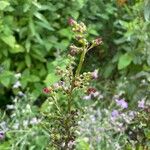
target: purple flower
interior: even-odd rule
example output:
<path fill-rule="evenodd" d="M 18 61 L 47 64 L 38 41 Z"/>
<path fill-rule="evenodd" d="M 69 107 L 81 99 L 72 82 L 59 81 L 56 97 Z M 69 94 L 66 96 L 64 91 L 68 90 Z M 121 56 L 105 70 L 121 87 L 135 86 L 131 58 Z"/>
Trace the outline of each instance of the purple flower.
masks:
<path fill-rule="evenodd" d="M 2 140 L 6 137 L 5 136 L 3 131 L 0 131 L 0 140 Z"/>
<path fill-rule="evenodd" d="M 123 109 L 128 107 L 128 103 L 123 99 L 118 100 L 117 98 L 116 101 L 117 105 L 123 108 Z"/>
<path fill-rule="evenodd" d="M 143 99 L 140 101 L 138 101 L 138 107 L 140 108 L 144 108 L 145 106 L 145 100 Z"/>
<path fill-rule="evenodd" d="M 111 114 L 111 116 L 115 118 L 119 116 L 119 114 L 118 110 L 113 110 Z"/>
<path fill-rule="evenodd" d="M 118 110 L 113 110 L 111 113 L 111 120 L 114 122 L 119 115 L 119 114 Z"/>

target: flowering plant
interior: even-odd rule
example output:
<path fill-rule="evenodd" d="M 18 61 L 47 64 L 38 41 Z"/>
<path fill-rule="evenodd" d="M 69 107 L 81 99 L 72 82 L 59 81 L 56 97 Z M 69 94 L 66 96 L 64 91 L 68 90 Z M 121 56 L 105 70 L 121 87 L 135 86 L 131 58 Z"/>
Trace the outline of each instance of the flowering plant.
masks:
<path fill-rule="evenodd" d="M 79 111 L 82 110 L 82 107 L 76 104 L 79 103 L 79 97 L 77 101 L 74 97 L 76 96 L 77 98 L 77 94 L 79 91 L 82 96 L 81 92 L 86 93 L 91 97 L 96 94 L 96 89 L 91 87 L 89 87 L 90 83 L 89 84 L 90 80 L 99 78 L 98 77 L 98 71 L 96 70 L 93 72 L 86 72 L 82 73 L 82 69 L 86 54 L 89 50 L 96 46 L 100 45 L 102 42 L 101 38 L 98 38 L 92 41 L 93 42 L 88 42 L 86 38 L 87 29 L 84 23 L 82 22 L 78 23 L 74 20 L 69 18 L 68 22 L 71 27 L 73 32 L 74 32 L 76 41 L 77 41 L 75 46 L 73 43 L 70 47 L 70 50 L 68 56 L 67 55 L 68 61 L 68 65 L 67 63 L 65 70 L 58 66 L 56 69 L 56 75 L 60 76 L 60 80 L 56 83 L 49 87 L 44 88 L 44 93 L 49 94 L 48 98 L 46 102 L 47 103 L 50 110 L 48 111 L 44 110 L 42 113 L 46 118 L 46 122 L 42 124 L 50 133 L 51 137 L 51 144 L 53 147 L 65 149 L 72 149 L 74 146 L 76 124 L 78 116 Z M 78 56 L 80 57 L 78 61 Z"/>

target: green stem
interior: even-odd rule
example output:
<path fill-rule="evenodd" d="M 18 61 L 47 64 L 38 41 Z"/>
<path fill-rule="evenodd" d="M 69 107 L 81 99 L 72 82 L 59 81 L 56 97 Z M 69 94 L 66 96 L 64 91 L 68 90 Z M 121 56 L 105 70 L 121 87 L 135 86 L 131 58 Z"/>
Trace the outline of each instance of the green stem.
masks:
<path fill-rule="evenodd" d="M 83 51 L 80 58 L 79 64 L 76 71 L 75 76 L 79 76 L 81 70 L 85 57 L 86 52 L 86 48 L 84 46 Z"/>

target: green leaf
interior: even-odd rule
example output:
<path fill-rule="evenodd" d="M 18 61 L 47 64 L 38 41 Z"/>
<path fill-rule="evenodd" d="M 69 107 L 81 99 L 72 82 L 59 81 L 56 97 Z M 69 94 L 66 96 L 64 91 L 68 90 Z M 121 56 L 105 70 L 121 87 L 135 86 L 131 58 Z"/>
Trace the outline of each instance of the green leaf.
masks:
<path fill-rule="evenodd" d="M 29 54 L 26 54 L 25 57 L 25 61 L 27 66 L 30 67 L 31 67 L 31 58 Z"/>
<path fill-rule="evenodd" d="M 12 53 L 17 53 L 24 52 L 24 48 L 20 45 L 18 44 L 16 44 L 15 43 L 14 48 L 8 50 Z"/>
<path fill-rule="evenodd" d="M 6 44 L 12 48 L 14 48 L 16 43 L 15 37 L 11 35 L 7 35 L 9 36 L 3 36 L 1 37 L 2 41 L 6 43 Z"/>
<path fill-rule="evenodd" d="M 4 10 L 6 7 L 10 5 L 10 3 L 6 1 L 2 1 L 2 0 L 0 2 L 0 10 Z"/>
<path fill-rule="evenodd" d="M 30 82 L 39 82 L 40 80 L 40 78 L 38 76 L 34 75 L 30 75 L 29 79 L 27 80 Z"/>
<path fill-rule="evenodd" d="M 129 64 L 130 66 L 130 62 L 131 63 L 133 59 L 131 55 L 127 53 L 125 54 L 121 56 L 120 56 L 118 64 L 118 69 L 120 70 L 126 68 Z"/>
<path fill-rule="evenodd" d="M 10 84 L 11 80 L 13 76 L 13 73 L 9 71 L 5 71 L 1 74 L 0 75 L 0 81 L 4 86 L 8 88 Z"/>
<path fill-rule="evenodd" d="M 149 0 L 145 0 L 144 14 L 145 20 L 148 21 L 150 20 L 150 1 Z"/>
<path fill-rule="evenodd" d="M 40 112 L 44 113 L 45 112 L 51 112 L 51 111 L 53 107 L 53 101 L 46 100 L 42 105 L 40 109 Z"/>
<path fill-rule="evenodd" d="M 60 79 L 60 77 L 58 75 L 57 77 L 55 73 L 49 73 L 44 81 L 44 84 L 45 82 L 46 86 L 49 86 L 59 81 Z"/>
<path fill-rule="evenodd" d="M 63 37 L 67 37 L 69 39 L 73 38 L 72 37 L 72 35 L 69 28 L 65 28 L 58 31 L 58 33 Z"/>
<path fill-rule="evenodd" d="M 77 141 L 77 150 L 90 150 L 90 146 L 89 143 L 88 143 L 86 138 L 79 138 Z"/>

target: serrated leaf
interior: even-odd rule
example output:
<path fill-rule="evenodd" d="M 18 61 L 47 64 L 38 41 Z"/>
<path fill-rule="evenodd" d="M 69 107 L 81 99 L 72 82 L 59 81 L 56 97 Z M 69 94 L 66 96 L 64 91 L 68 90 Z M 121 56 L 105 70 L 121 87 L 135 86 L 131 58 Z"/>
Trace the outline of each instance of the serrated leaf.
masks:
<path fill-rule="evenodd" d="M 118 69 L 120 70 L 126 68 L 129 64 L 130 66 L 130 62 L 131 63 L 133 59 L 131 55 L 127 53 L 125 54 L 121 56 L 120 56 L 118 64 Z"/>

